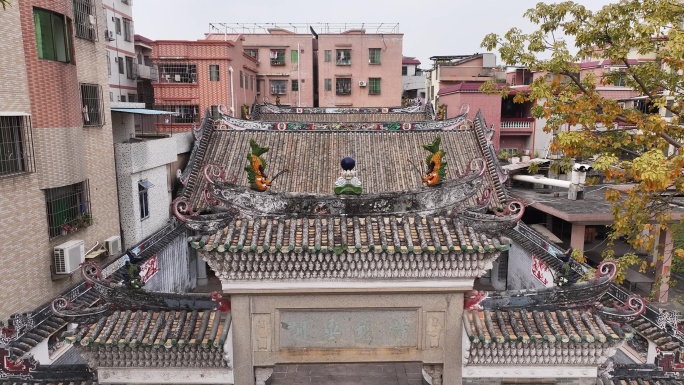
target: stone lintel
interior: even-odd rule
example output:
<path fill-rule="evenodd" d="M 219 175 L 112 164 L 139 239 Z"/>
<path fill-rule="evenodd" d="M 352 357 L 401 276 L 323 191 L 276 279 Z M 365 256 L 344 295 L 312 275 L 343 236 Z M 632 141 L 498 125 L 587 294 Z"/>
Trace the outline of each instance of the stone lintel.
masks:
<path fill-rule="evenodd" d="M 145 368 L 114 368 L 100 367 L 98 370 L 98 383 L 101 384 L 201 384 L 213 383 L 218 384 L 230 384 L 234 383 L 233 371 L 226 368 L 155 368 L 151 367 Z"/>
<path fill-rule="evenodd" d="M 412 280 L 408 281 L 400 280 L 385 281 L 375 280 L 353 281 L 315 281 L 311 280 L 291 281 L 269 281 L 265 280 L 245 281 L 231 281 L 223 283 L 222 288 L 224 292 L 234 294 L 257 294 L 280 293 L 294 293 L 309 294 L 314 290 L 318 293 L 359 293 L 371 291 L 375 293 L 382 292 L 392 293 L 401 292 L 419 293 L 424 292 L 464 292 L 472 289 L 474 280 L 469 278 L 441 280 Z"/>

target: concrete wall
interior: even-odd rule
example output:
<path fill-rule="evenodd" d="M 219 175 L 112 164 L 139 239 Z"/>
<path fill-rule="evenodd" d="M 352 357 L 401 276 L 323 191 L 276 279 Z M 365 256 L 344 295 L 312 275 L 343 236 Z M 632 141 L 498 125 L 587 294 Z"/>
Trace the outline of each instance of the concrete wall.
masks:
<path fill-rule="evenodd" d="M 460 109 L 462 104 L 468 104 L 470 108 L 468 116 L 468 119 L 473 119 L 477 113 L 479 108 L 483 113 L 487 126 L 493 126 L 495 130 L 493 141 L 495 149 L 499 150 L 500 134 L 501 112 L 501 97 L 498 93 L 490 94 L 486 94 L 479 92 L 458 92 L 439 96 L 439 105 L 444 104 L 447 108 L 447 117 L 449 118 L 457 116 L 461 113 Z"/>
<path fill-rule="evenodd" d="M 190 254 L 186 234 L 182 234 L 157 253 L 158 265 L 159 270 L 145 285 L 145 290 L 159 292 L 185 293 L 193 289 L 196 285 L 196 271 L 194 267 L 196 263 L 196 256 Z"/>
<path fill-rule="evenodd" d="M 65 63 L 38 58 L 33 13 L 33 6 L 49 10 L 73 19 L 73 2 L 64 0 L 59 1 L 38 0 L 15 3 L 0 13 L 0 28 L 3 38 L 0 46 L 4 53 L 0 63 L 3 88 L 0 92 L 1 110 L 31 113 L 32 131 L 37 173 L 3 177 L 0 186 L 0 200 L 20 208 L 20 222 L 14 214 L 0 219 L 0 231 L 3 235 L 0 254 L 6 258 L 3 263 L 4 280 L 0 290 L 0 319 L 6 319 L 10 314 L 29 310 L 45 302 L 81 278 L 79 274 L 61 276 L 59 280 L 52 281 L 50 267 L 53 262 L 53 247 L 69 240 L 84 240 L 86 251 L 110 236 L 119 234 L 111 125 L 107 116 L 102 126 L 82 127 L 80 83 L 90 83 L 102 86 L 104 95 L 107 88 L 107 79 L 104 42 L 72 37 L 75 63 Z M 90 200 L 94 224 L 70 234 L 49 239 L 44 189 L 58 187 L 89 180 Z M 104 23 L 102 1 L 96 1 L 94 7 L 98 24 Z M 109 98 L 103 97 L 104 112 L 109 110 Z M 25 287 L 32 288 L 17 296 L 17 290 Z"/>
<path fill-rule="evenodd" d="M 319 34 L 318 45 L 319 81 L 318 87 L 320 96 L 319 103 L 320 107 L 352 106 L 356 107 L 373 106 L 401 106 L 402 85 L 401 78 L 402 48 L 403 34 L 383 34 L 379 35 L 362 33 L 344 33 L 342 34 Z M 351 78 L 351 95 L 337 95 L 335 91 L 335 78 Z M 359 81 L 369 82 L 369 78 L 381 78 L 381 93 L 377 95 L 369 95 L 369 86 L 359 87 Z M 335 58 L 337 49 L 351 49 L 351 65 L 336 65 Z M 369 48 L 381 48 L 381 64 L 369 64 Z M 331 79 L 332 85 L 332 91 L 325 91 L 324 84 L 326 79 Z M 326 49 L 331 51 L 332 62 L 324 62 Z"/>
<path fill-rule="evenodd" d="M 532 275 L 532 257 L 530 253 L 513 242 L 508 252 L 509 254 L 508 266 L 507 285 L 508 290 L 514 290 L 540 288 L 546 287 L 544 284 Z"/>

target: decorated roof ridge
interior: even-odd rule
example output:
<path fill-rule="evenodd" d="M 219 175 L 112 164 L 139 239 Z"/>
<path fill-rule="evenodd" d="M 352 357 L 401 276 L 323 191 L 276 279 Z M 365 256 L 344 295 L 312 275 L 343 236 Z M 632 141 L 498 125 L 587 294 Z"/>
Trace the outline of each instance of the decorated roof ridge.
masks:
<path fill-rule="evenodd" d="M 674 378 L 663 370 L 664 369 L 653 364 L 615 364 L 609 361 L 605 368 L 599 370 L 598 384 L 605 385 L 683 385 L 684 381 L 680 378 Z"/>
<path fill-rule="evenodd" d="M 96 306 L 88 307 L 76 305 L 66 297 L 59 297 L 53 300 L 51 307 L 55 315 L 69 321 L 81 324 L 94 323 L 104 317 L 123 309 L 127 311 L 136 310 L 173 310 L 177 311 L 184 310 L 212 310 L 218 306 L 229 307 L 228 301 L 223 299 L 221 295 L 215 292 L 211 295 L 196 293 L 189 293 L 181 294 L 161 292 L 149 292 L 141 289 L 134 279 L 129 278 L 128 282 L 119 283 L 110 278 L 105 278 L 99 265 L 94 262 L 86 262 L 81 265 L 81 272 L 86 283 L 95 288 L 95 292 L 99 295 L 99 302 Z"/>
<path fill-rule="evenodd" d="M 236 217 L 228 219 L 223 226 L 190 238 L 189 243 L 194 248 L 209 251 L 227 252 L 256 251 L 264 253 L 303 252 L 335 252 L 418 253 L 483 253 L 507 250 L 509 246 L 508 241 L 489 234 L 474 231 L 469 225 L 455 217 L 435 215 L 406 215 L 364 216 L 307 216 L 287 217 L 283 216 L 253 217 Z"/>
<path fill-rule="evenodd" d="M 320 119 L 311 119 L 307 121 L 294 120 L 288 115 L 282 115 L 282 120 L 273 121 L 241 119 L 230 116 L 224 113 L 220 113 L 220 118 L 213 121 L 214 130 L 221 131 L 251 131 L 314 132 L 332 132 L 349 131 L 372 132 L 376 133 L 387 132 L 403 133 L 415 131 L 451 131 L 456 130 L 467 131 L 471 129 L 471 125 L 467 118 L 467 111 L 454 117 L 442 120 L 428 120 L 424 119 L 381 121 L 358 121 L 344 122 L 336 120 L 326 121 L 319 121 Z"/>
<path fill-rule="evenodd" d="M 213 125 L 213 121 L 209 118 L 210 114 L 208 109 L 207 109 L 201 123 L 198 127 L 193 126 L 194 143 L 188 161 L 184 170 L 179 176 L 179 180 L 183 186 L 179 193 L 179 196 L 188 196 L 193 186 L 195 179 L 193 176 L 197 176 L 200 171 L 203 158 L 210 138 Z"/>
<path fill-rule="evenodd" d="M 34 347 L 67 324 L 67 320 L 53 313 L 52 308 L 53 300 L 42 305 L 32 312 L 15 314 L 10 317 L 7 328 L 0 320 L 0 348 L 5 347 L 10 351 L 10 359 L 16 360 L 24 356 Z M 174 221 L 145 239 L 129 250 L 136 259 L 137 263 L 144 262 L 187 229 L 182 223 Z M 67 299 L 73 306 L 83 309 L 95 306 L 100 304 L 100 296 L 85 280 L 65 290 L 60 297 Z M 122 282 L 126 271 L 125 265 L 130 259 L 129 253 L 125 253 L 112 261 L 107 263 L 102 270 L 103 277 L 115 282 Z"/>
<path fill-rule="evenodd" d="M 499 162 L 493 142 L 494 130 L 493 125 L 491 128 L 487 126 L 482 110 L 478 109 L 473 123 L 473 127 L 477 137 L 478 144 L 486 162 L 488 167 L 488 171 L 491 176 L 494 189 L 496 193 L 496 201 L 501 202 L 506 202 L 509 200 L 508 193 L 503 184 L 508 180 L 508 175 Z"/>
<path fill-rule="evenodd" d="M 425 106 L 393 107 L 300 107 L 280 106 L 270 103 L 258 104 L 261 113 L 282 114 L 347 114 L 394 114 L 398 113 L 405 114 L 425 114 L 426 110 Z"/>
<path fill-rule="evenodd" d="M 18 362 L 5 362 L 5 356 L 6 350 L 0 349 L 0 358 L 3 364 L 0 368 L 0 385 L 70 385 L 88 385 L 97 384 L 97 376 L 92 369 L 85 364 L 59 365 L 43 365 L 39 363 L 32 357 L 24 359 Z"/>

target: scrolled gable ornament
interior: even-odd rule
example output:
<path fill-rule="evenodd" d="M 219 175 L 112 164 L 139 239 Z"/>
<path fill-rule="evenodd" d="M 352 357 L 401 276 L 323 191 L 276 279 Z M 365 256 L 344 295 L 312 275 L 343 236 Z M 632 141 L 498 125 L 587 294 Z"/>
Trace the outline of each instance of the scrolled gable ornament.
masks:
<path fill-rule="evenodd" d="M 444 159 L 445 153 L 440 147 L 441 141 L 441 137 L 437 136 L 431 144 L 423 145 L 424 148 L 432 154 L 427 156 L 425 162 L 428 167 L 426 174 L 422 179 L 423 183 L 427 186 L 436 186 L 444 182 L 446 178 L 446 168 L 447 164 Z"/>

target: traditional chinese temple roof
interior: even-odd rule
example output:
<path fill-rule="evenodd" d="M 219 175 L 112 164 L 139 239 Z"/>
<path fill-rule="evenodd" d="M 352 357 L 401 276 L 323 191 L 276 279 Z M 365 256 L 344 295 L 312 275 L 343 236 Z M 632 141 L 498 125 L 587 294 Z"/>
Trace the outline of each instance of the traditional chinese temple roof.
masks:
<path fill-rule="evenodd" d="M 652 364 L 630 364 L 628 365 L 616 365 L 603 372 L 599 377 L 597 384 L 604 385 L 684 385 L 684 380 L 680 378 L 674 378 L 665 374 L 662 369 Z"/>

